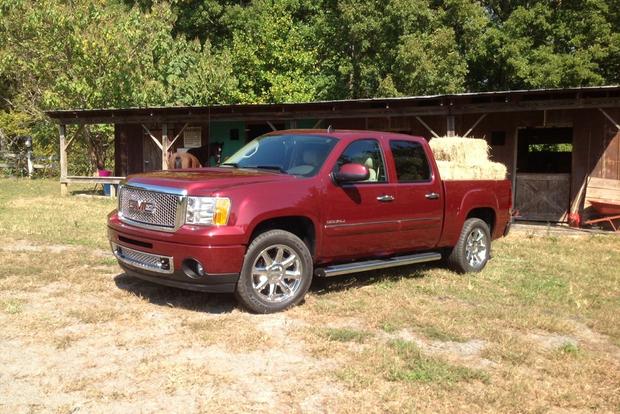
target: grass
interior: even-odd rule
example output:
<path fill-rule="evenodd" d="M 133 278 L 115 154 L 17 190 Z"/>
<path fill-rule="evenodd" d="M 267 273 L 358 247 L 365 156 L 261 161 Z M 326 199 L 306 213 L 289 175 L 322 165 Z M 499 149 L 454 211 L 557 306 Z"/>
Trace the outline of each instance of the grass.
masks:
<path fill-rule="evenodd" d="M 322 333 L 325 338 L 331 341 L 342 342 L 350 342 L 363 343 L 372 336 L 372 333 L 367 332 L 349 328 L 325 328 Z"/>
<path fill-rule="evenodd" d="M 103 248 L 108 247 L 105 229 L 102 225 L 105 221 L 107 214 L 115 208 L 117 202 L 109 197 L 59 197 L 60 187 L 57 180 L 4 179 L 0 177 L 0 237 L 9 237 L 17 239 Z M 71 191 L 77 191 L 94 188 L 88 187 L 72 186 Z"/>
<path fill-rule="evenodd" d="M 231 295 L 208 295 L 152 285 L 123 276 L 113 257 L 102 255 L 101 249 L 107 249 L 105 217 L 115 206 L 114 200 L 77 197 L 60 198 L 57 181 L 0 179 L 0 323 L 4 330 L 0 348 L 0 364 L 10 381 L 0 382 L 0 395 L 23 397 L 0 401 L 0 411 L 19 412 L 37 404 L 47 411 L 116 411 L 141 409 L 143 401 L 151 401 L 146 411 L 159 411 L 173 405 L 198 407 L 197 411 L 233 412 L 302 409 L 309 411 L 348 412 L 526 412 L 569 411 L 615 412 L 620 406 L 620 282 L 620 237 L 601 235 L 570 237 L 515 233 L 494 243 L 494 258 L 481 274 L 460 276 L 438 266 L 414 266 L 333 279 L 314 286 L 302 305 L 279 315 L 250 315 L 238 310 Z"/>
<path fill-rule="evenodd" d="M 395 340 L 388 343 L 388 349 L 393 353 L 387 356 L 384 371 L 387 379 L 391 381 L 424 382 L 429 382 L 443 384 L 449 384 L 460 381 L 480 380 L 485 382 L 489 380 L 489 376 L 482 371 L 460 366 L 452 365 L 442 360 L 430 357 L 422 353 L 420 349 L 410 341 L 399 340 Z"/>

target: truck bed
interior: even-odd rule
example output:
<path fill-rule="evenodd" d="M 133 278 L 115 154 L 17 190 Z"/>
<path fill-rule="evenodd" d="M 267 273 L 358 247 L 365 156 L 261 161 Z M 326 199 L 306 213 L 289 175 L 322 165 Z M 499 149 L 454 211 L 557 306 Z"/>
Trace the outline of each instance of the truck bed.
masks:
<path fill-rule="evenodd" d="M 447 180 L 443 182 L 444 195 L 444 219 L 442 235 L 439 243 L 439 247 L 453 246 L 458 239 L 463 223 L 467 218 L 466 214 L 476 208 L 487 209 L 492 206 L 495 218 L 491 234 L 493 239 L 501 237 L 504 233 L 505 228 L 510 219 L 510 209 L 512 205 L 511 181 L 507 180 Z"/>

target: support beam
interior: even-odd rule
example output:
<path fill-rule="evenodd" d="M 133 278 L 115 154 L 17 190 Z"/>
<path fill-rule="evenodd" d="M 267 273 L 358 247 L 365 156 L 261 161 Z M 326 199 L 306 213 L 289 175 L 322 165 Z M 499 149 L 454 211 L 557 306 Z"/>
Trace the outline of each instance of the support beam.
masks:
<path fill-rule="evenodd" d="M 180 136 L 181 136 L 185 129 L 188 125 L 188 123 L 185 123 L 179 132 L 171 142 L 169 143 L 167 149 L 166 147 L 167 152 L 174 144 Z"/>
<path fill-rule="evenodd" d="M 164 123 L 163 125 L 162 123 L 162 140 L 161 144 L 162 156 L 162 170 L 167 170 L 168 168 L 167 157 L 168 159 L 168 150 L 169 146 L 168 141 L 168 124 Z"/>
<path fill-rule="evenodd" d="M 611 122 L 616 128 L 616 129 L 620 131 L 620 124 L 613 119 L 604 109 L 600 108 L 598 108 L 601 113 L 607 118 L 611 121 Z"/>
<path fill-rule="evenodd" d="M 289 125 L 290 129 L 297 129 L 297 120 L 294 119 L 290 121 Z"/>
<path fill-rule="evenodd" d="M 272 130 L 272 131 L 276 131 L 277 129 L 273 124 L 271 121 L 267 121 L 265 122 L 269 125 Z"/>
<path fill-rule="evenodd" d="M 80 125 L 70 140 L 66 143 L 65 150 L 68 150 L 76 137 L 81 133 L 85 126 L 84 125 Z"/>
<path fill-rule="evenodd" d="M 467 137 L 475 128 L 487 115 L 486 113 L 481 115 L 467 132 L 465 133 L 463 137 Z"/>
<path fill-rule="evenodd" d="M 455 130 L 455 118 L 453 114 L 449 114 L 446 119 L 447 123 L 446 134 L 448 137 L 452 137 L 456 135 Z"/>
<path fill-rule="evenodd" d="M 163 148 L 162 145 L 159 141 L 144 124 L 141 124 L 141 125 L 145 131 L 150 137 L 160 150 L 164 149 Z"/>
<path fill-rule="evenodd" d="M 68 195 L 68 186 L 67 182 L 63 183 L 63 179 L 66 179 L 67 175 L 67 156 L 66 147 L 67 149 L 66 140 L 66 124 L 59 124 L 59 137 L 60 163 L 61 185 L 61 195 Z"/>
<path fill-rule="evenodd" d="M 428 126 L 419 116 L 415 116 L 416 119 L 431 133 L 434 137 L 439 138 L 439 135 Z"/>

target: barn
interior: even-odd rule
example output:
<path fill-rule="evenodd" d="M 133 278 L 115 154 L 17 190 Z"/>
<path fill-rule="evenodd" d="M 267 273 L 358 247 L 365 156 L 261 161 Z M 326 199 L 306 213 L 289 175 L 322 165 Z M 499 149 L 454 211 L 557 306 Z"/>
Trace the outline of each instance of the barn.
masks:
<path fill-rule="evenodd" d="M 68 127 L 77 130 L 86 124 L 109 124 L 114 126 L 114 177 L 101 178 L 113 184 L 131 174 L 165 168 L 165 155 L 170 151 L 189 150 L 198 155 L 203 165 L 214 165 L 232 154 L 249 140 L 272 130 L 295 128 L 365 129 L 402 132 L 431 139 L 443 136 L 461 136 L 485 138 L 490 146 L 492 159 L 506 164 L 513 186 L 514 205 L 522 220 L 550 222 L 564 222 L 578 214 L 588 216 L 590 207 L 586 199 L 587 193 L 601 199 L 613 199 L 620 194 L 620 86 L 522 90 L 407 97 L 345 100 L 302 103 L 242 105 L 219 105 L 195 107 L 163 107 L 48 111 L 47 115 L 60 125 L 61 191 L 66 194 L 68 184 L 94 179 L 67 175 L 68 150 L 74 136 L 67 136 Z"/>

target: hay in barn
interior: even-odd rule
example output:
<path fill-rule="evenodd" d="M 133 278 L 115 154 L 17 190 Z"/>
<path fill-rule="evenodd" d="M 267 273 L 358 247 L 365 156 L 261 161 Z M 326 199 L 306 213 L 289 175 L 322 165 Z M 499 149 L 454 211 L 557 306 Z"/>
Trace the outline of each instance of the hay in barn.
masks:
<path fill-rule="evenodd" d="M 443 180 L 502 180 L 506 178 L 507 169 L 503 164 L 489 161 L 480 162 L 476 164 L 467 164 L 448 161 L 437 161 L 437 165 L 440 175 Z"/>
<path fill-rule="evenodd" d="M 436 160 L 441 161 L 449 161 L 464 164 L 479 164 L 488 161 L 489 151 L 489 147 L 486 140 L 473 138 L 451 137 L 442 137 L 432 139 L 429 144 L 434 154 Z"/>

